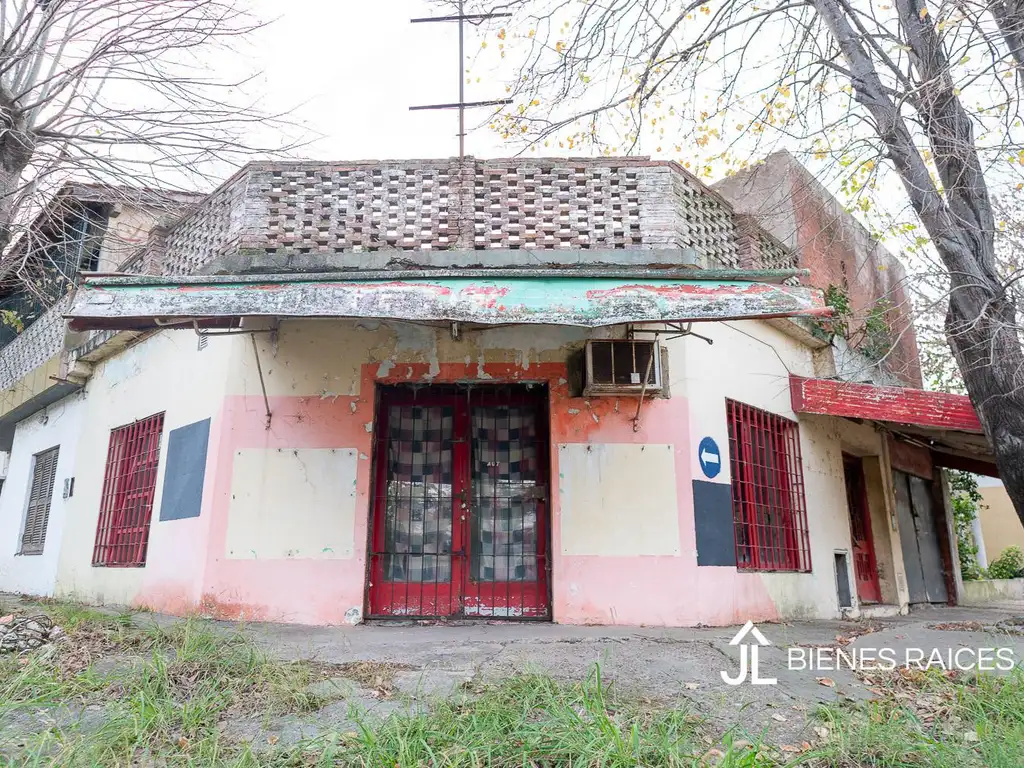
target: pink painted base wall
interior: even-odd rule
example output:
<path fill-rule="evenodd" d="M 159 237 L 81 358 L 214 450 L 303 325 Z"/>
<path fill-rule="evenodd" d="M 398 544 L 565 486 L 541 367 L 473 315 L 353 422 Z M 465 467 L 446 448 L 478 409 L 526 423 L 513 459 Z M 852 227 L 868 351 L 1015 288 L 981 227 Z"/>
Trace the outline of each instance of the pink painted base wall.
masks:
<path fill-rule="evenodd" d="M 337 625 L 353 618 L 352 608 L 365 609 L 367 528 L 370 503 L 372 439 L 375 385 L 379 383 L 453 383 L 480 379 L 480 364 L 403 364 L 394 370 L 402 375 L 378 376 L 379 366 L 363 365 L 360 396 L 271 397 L 272 424 L 266 430 L 262 397 L 227 396 L 212 429 L 202 516 L 194 525 L 179 525 L 175 536 L 151 554 L 145 585 L 136 602 L 177 614 L 195 610 L 225 618 Z M 569 398 L 565 364 L 541 363 L 525 368 L 506 363 L 482 365 L 488 382 L 539 382 L 549 387 L 551 449 L 552 551 L 552 612 L 554 621 L 565 623 L 647 625 L 723 624 L 777 618 L 777 611 L 758 574 L 738 574 L 734 568 L 697 568 L 694 533 L 688 400 L 681 397 L 646 402 L 639 431 L 633 432 L 631 409 L 616 409 L 615 398 Z M 346 448 L 360 451 L 356 487 L 355 551 L 349 560 L 247 560 L 225 558 L 234 453 L 241 449 Z M 674 445 L 680 537 L 679 556 L 623 557 L 570 556 L 562 554 L 558 478 L 558 445 L 568 443 L 653 443 Z"/>

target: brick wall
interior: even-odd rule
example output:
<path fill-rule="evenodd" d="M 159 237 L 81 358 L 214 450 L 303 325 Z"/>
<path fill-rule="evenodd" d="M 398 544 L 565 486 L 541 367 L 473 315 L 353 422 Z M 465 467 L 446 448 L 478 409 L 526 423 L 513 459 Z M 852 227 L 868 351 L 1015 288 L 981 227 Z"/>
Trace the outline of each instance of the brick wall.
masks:
<path fill-rule="evenodd" d="M 780 152 L 769 156 L 764 163 L 717 183 L 714 187 L 725 196 L 736 210 L 741 242 L 749 253 L 760 248 L 759 259 L 766 267 L 797 252 L 799 266 L 811 270 L 807 283 L 823 290 L 836 285 L 848 295 L 854 318 L 851 327 L 851 339 L 857 342 L 866 317 L 883 300 L 889 308 L 884 315 L 895 344 L 882 363 L 884 370 L 906 384 L 919 387 L 922 383 L 918 348 L 913 323 L 913 308 L 906 289 L 906 273 L 900 261 L 870 236 L 869 232 L 789 153 Z M 756 222 L 758 232 L 745 230 L 745 221 Z"/>

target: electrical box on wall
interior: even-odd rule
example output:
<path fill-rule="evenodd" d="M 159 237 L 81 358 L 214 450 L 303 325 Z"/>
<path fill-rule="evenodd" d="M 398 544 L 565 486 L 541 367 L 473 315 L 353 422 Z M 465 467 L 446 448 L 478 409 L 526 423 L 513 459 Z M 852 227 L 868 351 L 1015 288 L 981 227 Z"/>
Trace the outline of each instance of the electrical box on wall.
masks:
<path fill-rule="evenodd" d="M 587 340 L 585 350 L 584 396 L 623 395 L 656 394 L 662 392 L 662 371 L 660 346 L 657 340 L 642 339 Z"/>

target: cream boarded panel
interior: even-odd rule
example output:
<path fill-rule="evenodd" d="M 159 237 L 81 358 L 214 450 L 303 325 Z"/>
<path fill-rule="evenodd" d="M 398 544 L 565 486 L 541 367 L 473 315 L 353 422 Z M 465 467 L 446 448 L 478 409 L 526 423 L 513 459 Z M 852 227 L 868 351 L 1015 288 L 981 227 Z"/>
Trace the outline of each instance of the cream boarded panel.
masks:
<path fill-rule="evenodd" d="M 674 446 L 663 444 L 560 444 L 559 449 L 561 548 L 563 554 L 613 556 L 676 555 L 680 553 L 679 519 Z"/>
<path fill-rule="evenodd" d="M 354 552 L 354 532 L 358 452 L 353 449 L 248 449 L 236 451 L 234 457 L 226 543 L 226 558 L 231 559 L 279 560 L 284 559 L 350 559 Z"/>

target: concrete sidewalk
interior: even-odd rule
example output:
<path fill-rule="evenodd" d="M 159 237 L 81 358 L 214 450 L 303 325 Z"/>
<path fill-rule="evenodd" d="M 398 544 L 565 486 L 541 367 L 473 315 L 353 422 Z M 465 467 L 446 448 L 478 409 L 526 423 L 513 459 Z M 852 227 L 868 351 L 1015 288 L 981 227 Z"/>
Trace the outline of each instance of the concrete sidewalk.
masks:
<path fill-rule="evenodd" d="M 725 685 L 720 674 L 723 670 L 733 677 L 739 669 L 740 648 L 728 645 L 738 627 L 669 629 L 571 626 L 536 623 L 529 624 L 475 623 L 451 625 L 368 625 L 353 627 L 319 627 L 268 624 L 248 625 L 245 631 L 273 656 L 287 660 L 304 658 L 336 663 L 359 661 L 397 662 L 411 668 L 395 677 L 398 691 L 425 702 L 437 696 L 457 695 L 465 681 L 490 681 L 521 672 L 540 671 L 569 682 L 582 679 L 599 667 L 603 679 L 624 691 L 668 704 L 688 704 L 719 729 L 740 725 L 751 736 L 763 735 L 775 743 L 792 743 L 809 737 L 808 717 L 820 703 L 872 697 L 865 685 L 851 670 L 792 671 L 787 668 L 788 649 L 842 648 L 846 653 L 886 648 L 902 661 L 907 649 L 920 649 L 926 659 L 937 648 L 944 657 L 961 649 L 964 662 L 976 648 L 1008 648 L 1019 665 L 1024 659 L 1024 607 L 1018 609 L 928 608 L 913 611 L 909 616 L 859 621 L 803 622 L 759 625 L 771 645 L 759 648 L 760 676 L 777 678 L 777 685 Z"/>

